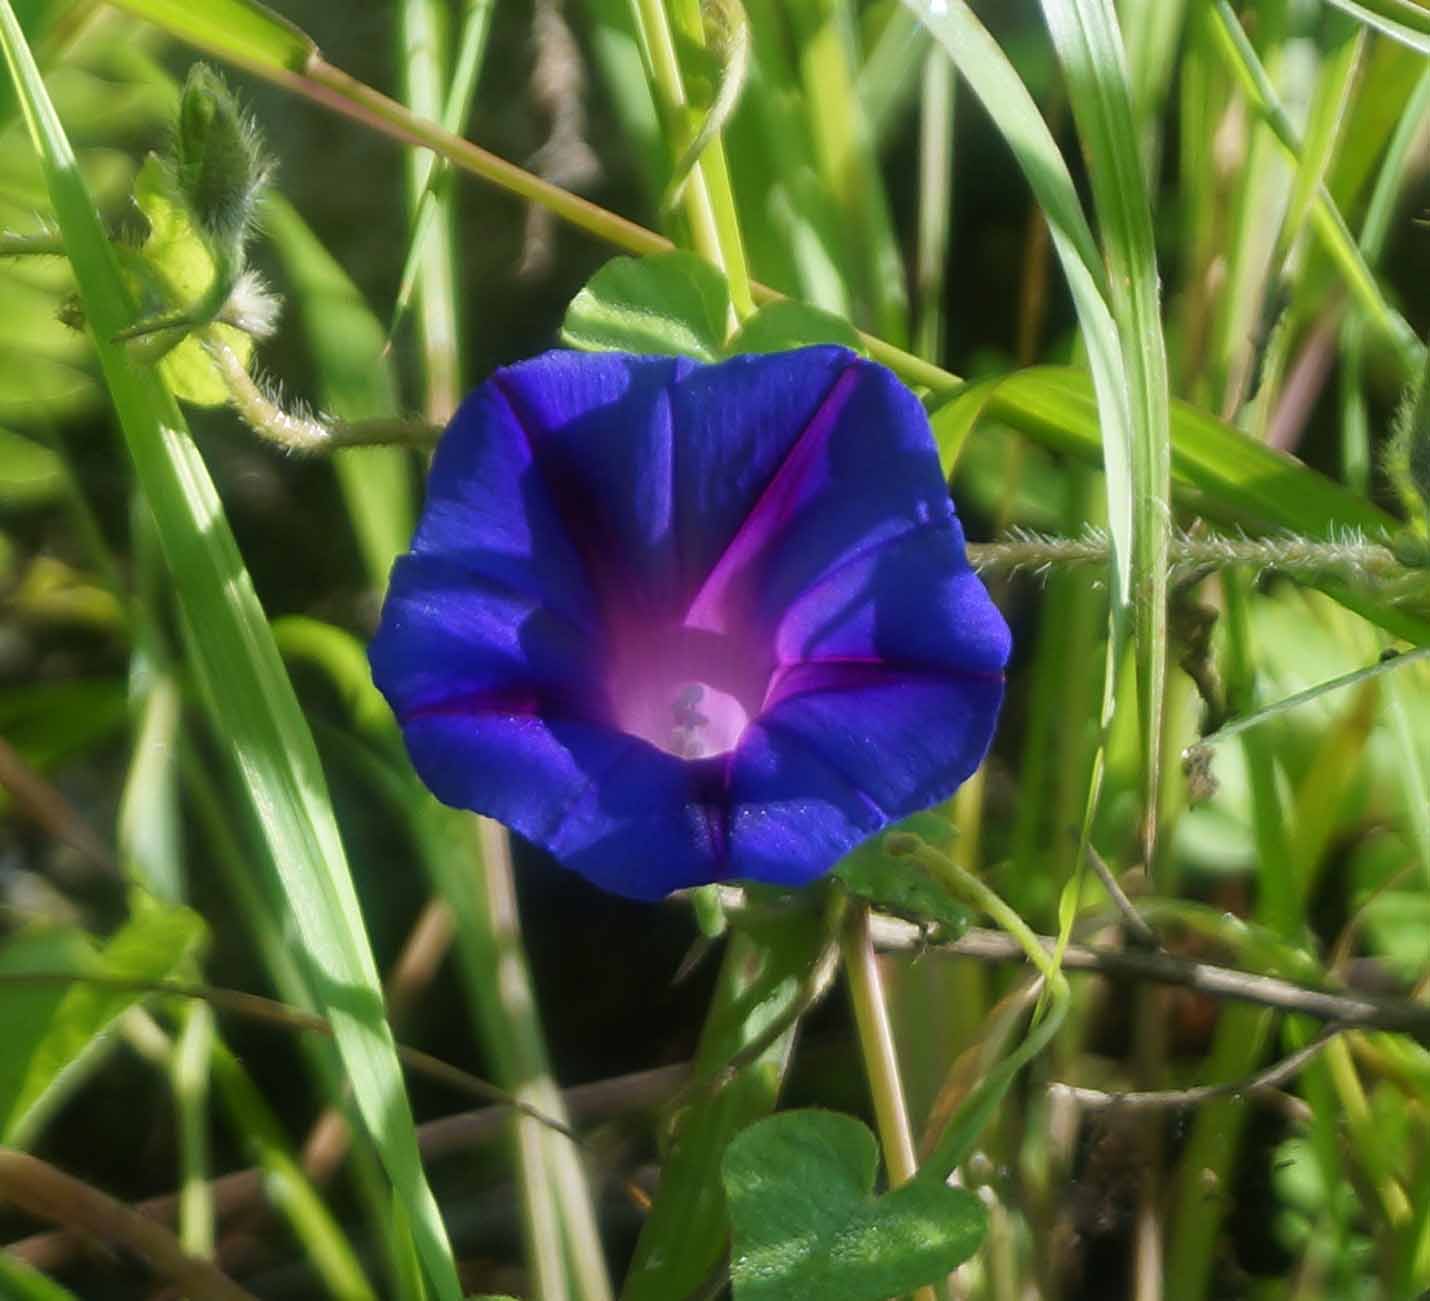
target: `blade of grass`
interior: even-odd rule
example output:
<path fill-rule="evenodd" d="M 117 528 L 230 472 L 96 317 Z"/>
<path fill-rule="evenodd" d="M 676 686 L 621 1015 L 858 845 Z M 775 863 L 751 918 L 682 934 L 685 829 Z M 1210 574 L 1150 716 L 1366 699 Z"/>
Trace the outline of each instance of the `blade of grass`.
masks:
<path fill-rule="evenodd" d="M 1320 184 L 1310 209 L 1311 226 L 1374 330 L 1386 341 L 1406 377 L 1417 374 L 1423 366 L 1424 347 L 1405 319 L 1388 304 L 1328 191 Z M 1299 166 L 1302 154 L 1301 137 L 1284 111 L 1274 87 L 1254 49 L 1226 0 L 1216 0 L 1209 14 L 1216 45 L 1249 100 L 1293 162 Z"/>
<path fill-rule="evenodd" d="M 1299 236 L 1318 194 L 1324 189 L 1333 159 L 1340 143 L 1367 41 L 1365 29 L 1341 15 L 1327 15 L 1326 48 L 1317 80 L 1295 181 L 1281 238 L 1281 249 L 1283 258 Z"/>
<path fill-rule="evenodd" d="M 461 1291 L 440 1214 L 420 1164 L 412 1119 L 390 1031 L 385 1021 L 377 972 L 312 740 L 210 479 L 174 400 L 152 371 L 137 368 L 113 338 L 133 320 L 134 310 L 113 252 L 8 1 L 0 0 L 0 39 L 46 179 L 105 377 L 160 537 L 204 675 L 223 689 L 211 694 L 220 730 L 228 738 L 296 919 L 307 961 L 351 1079 L 355 1098 L 402 1201 L 430 1279 L 442 1301 L 460 1301 Z"/>
<path fill-rule="evenodd" d="M 270 67 L 299 72 L 318 49 L 311 39 L 294 24 L 255 0 L 206 0 L 200 5 L 187 0 L 134 0 L 124 7 L 209 52 L 249 68 Z"/>
<path fill-rule="evenodd" d="M 1430 12 L 1412 0 L 1326 0 L 1332 5 L 1372 28 L 1422 54 L 1430 54 Z"/>
<path fill-rule="evenodd" d="M 1144 782 L 1142 852 L 1149 872 L 1155 865 L 1167 645 L 1167 554 L 1171 519 L 1169 394 L 1151 199 L 1142 166 L 1125 53 L 1111 0 L 1044 0 L 1043 8 L 1067 82 L 1069 99 L 1087 160 L 1103 239 L 1110 305 L 1117 327 L 1130 390 L 1131 438 L 1130 475 L 1120 484 L 1109 474 L 1110 510 L 1115 513 L 1129 508 L 1116 495 L 1131 494 L 1132 532 L 1131 583 Z"/>
<path fill-rule="evenodd" d="M 1123 486 L 1109 489 L 1110 529 L 1115 550 L 1111 576 L 1114 609 L 1124 608 L 1130 596 L 1132 522 L 1130 484 L 1131 422 L 1127 378 L 1118 334 L 1106 301 L 1106 272 L 1065 162 L 1026 87 L 1000 49 L 963 0 L 904 0 L 948 53 L 1010 146 L 1045 216 L 1075 304 L 1097 396 L 1105 464 L 1110 484 Z"/>
<path fill-rule="evenodd" d="M 845 270 L 852 273 L 864 311 L 859 313 L 880 336 L 902 347 L 908 339 L 908 302 L 904 267 L 895 237 L 888 195 L 877 161 L 872 134 L 856 90 L 857 56 L 854 13 L 846 0 L 793 0 L 785 6 L 798 42 L 798 62 L 808 126 L 824 187 L 833 196 L 846 229 Z"/>
<path fill-rule="evenodd" d="M 914 350 L 930 361 L 938 361 L 942 354 L 946 326 L 943 301 L 952 220 L 956 86 L 953 65 L 943 51 L 931 48 L 923 59 L 920 125 L 919 211 L 916 264 L 917 314 L 914 338 Z M 889 22 L 908 17 L 901 8 Z"/>
<path fill-rule="evenodd" d="M 452 78 L 443 101 L 440 120 L 443 129 L 455 135 L 462 135 L 476 92 L 485 54 L 495 0 L 467 0 Z M 445 164 L 439 166 L 433 153 L 414 154 L 414 186 L 417 197 L 414 216 L 410 224 L 411 237 L 388 331 L 389 338 L 395 333 L 416 286 L 419 268 L 427 256 L 432 227 L 439 220 L 439 210 L 447 206 L 440 200 L 438 187 L 446 170 Z"/>
<path fill-rule="evenodd" d="M 316 368 L 322 408 L 344 421 L 359 422 L 397 416 L 401 412 L 397 381 L 380 324 L 343 268 L 334 260 L 293 207 L 278 195 L 268 196 L 262 226 L 283 263 Z M 415 521 L 414 486 L 411 454 L 399 448 L 340 449 L 332 459 L 372 589 L 383 590 L 393 562 L 408 546 Z"/>
<path fill-rule="evenodd" d="M 434 176 L 435 155 L 425 150 L 410 150 L 407 155 L 407 196 L 411 227 L 416 233 L 421 212 L 430 192 L 434 209 L 426 230 L 412 242 L 416 265 L 415 290 L 418 302 L 418 326 L 423 373 L 424 413 L 433 423 L 444 424 L 454 412 L 461 392 L 458 316 L 454 288 L 453 208 L 448 198 L 452 188 L 444 183 L 429 189 Z M 397 14 L 401 35 L 401 61 L 406 102 L 416 114 L 437 120 L 442 116 L 446 73 L 445 6 L 436 0 L 402 0 Z"/>
<path fill-rule="evenodd" d="M 1430 67 L 1426 69 L 1411 94 L 1393 132 L 1371 194 L 1358 242 L 1368 265 L 1375 268 L 1380 262 L 1397 202 L 1405 184 L 1415 144 L 1430 122 Z M 1342 329 L 1342 351 L 1343 371 L 1340 385 L 1342 474 L 1348 484 L 1363 493 L 1369 489 L 1371 470 L 1371 438 L 1365 391 L 1365 351 L 1363 318 L 1356 314 L 1347 319 Z"/>

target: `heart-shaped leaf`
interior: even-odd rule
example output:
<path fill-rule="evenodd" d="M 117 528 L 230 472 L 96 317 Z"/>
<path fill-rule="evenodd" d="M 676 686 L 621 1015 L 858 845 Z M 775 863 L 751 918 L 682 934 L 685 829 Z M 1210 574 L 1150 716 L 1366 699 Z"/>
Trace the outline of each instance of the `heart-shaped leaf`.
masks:
<path fill-rule="evenodd" d="M 722 273 L 692 253 L 677 251 L 640 258 L 616 257 L 605 263 L 570 303 L 562 328 L 562 341 L 568 346 L 589 350 L 613 350 L 644 354 L 680 354 L 705 362 L 716 362 L 723 354 L 729 294 Z"/>
<path fill-rule="evenodd" d="M 749 1127 L 732 1142 L 724 1159 L 723 1175 L 733 1232 L 731 1273 L 736 1301 L 878 1301 L 905 1294 L 949 1273 L 978 1249 L 986 1228 L 984 1209 L 973 1194 L 921 1176 L 877 1198 L 873 1192 L 878 1163 L 877 1140 L 866 1126 L 851 1117 L 818 1110 L 783 1112 Z"/>
<path fill-rule="evenodd" d="M 846 320 L 827 311 L 791 300 L 780 300 L 764 305 L 747 321 L 728 345 L 726 351 L 731 354 L 775 352 L 818 344 L 836 344 L 861 353 L 866 351 L 858 333 Z"/>

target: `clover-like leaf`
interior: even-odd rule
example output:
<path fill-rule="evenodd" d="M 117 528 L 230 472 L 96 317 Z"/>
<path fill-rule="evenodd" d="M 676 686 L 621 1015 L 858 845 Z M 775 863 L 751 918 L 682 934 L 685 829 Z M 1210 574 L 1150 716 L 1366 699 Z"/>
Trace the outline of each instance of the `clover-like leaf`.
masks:
<path fill-rule="evenodd" d="M 808 1110 L 781 1113 L 748 1128 L 731 1143 L 724 1160 L 723 1175 L 733 1232 L 731 1274 L 736 1301 L 877 1301 L 906 1294 L 949 1273 L 977 1250 L 986 1229 L 985 1212 L 974 1195 L 921 1176 L 877 1198 L 873 1193 L 878 1162 L 877 1140 L 868 1128 L 853 1118 L 831 1112 Z"/>
<path fill-rule="evenodd" d="M 749 318 L 727 346 L 728 354 L 769 353 L 818 344 L 835 344 L 868 355 L 859 333 L 843 318 L 819 308 L 791 300 L 779 300 L 765 305 Z"/>
<path fill-rule="evenodd" d="M 562 340 L 567 346 L 592 351 L 624 351 L 642 354 L 681 355 L 710 363 L 723 357 L 729 300 L 723 274 L 704 260 L 688 252 L 669 252 L 641 258 L 615 257 L 602 266 L 570 304 L 562 328 Z"/>

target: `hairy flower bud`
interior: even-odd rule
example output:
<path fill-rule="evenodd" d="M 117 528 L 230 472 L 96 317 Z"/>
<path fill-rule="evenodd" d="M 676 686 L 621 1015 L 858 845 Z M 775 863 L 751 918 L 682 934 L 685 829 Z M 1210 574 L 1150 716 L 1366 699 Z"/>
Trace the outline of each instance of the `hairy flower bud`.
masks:
<path fill-rule="evenodd" d="M 175 180 L 199 227 L 211 239 L 225 248 L 238 241 L 251 223 L 271 169 L 261 137 L 219 75 L 201 63 L 192 69 L 181 94 L 174 146 Z"/>

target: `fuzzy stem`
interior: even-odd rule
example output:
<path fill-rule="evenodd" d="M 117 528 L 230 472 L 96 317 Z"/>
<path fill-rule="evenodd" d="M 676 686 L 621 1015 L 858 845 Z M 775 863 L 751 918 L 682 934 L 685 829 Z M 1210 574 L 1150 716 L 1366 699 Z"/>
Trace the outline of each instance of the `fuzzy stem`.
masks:
<path fill-rule="evenodd" d="M 42 231 L 31 235 L 23 235 L 11 232 L 0 233 L 0 258 L 20 256 L 65 256 L 65 248 L 63 240 L 57 232 Z"/>
<path fill-rule="evenodd" d="M 435 444 L 442 431 L 439 426 L 394 418 L 344 423 L 326 423 L 312 416 L 286 411 L 256 383 L 234 351 L 210 333 L 204 342 L 230 392 L 230 399 L 241 418 L 259 436 L 290 453 L 321 456 L 344 448 L 392 445 L 426 448 Z"/>
<path fill-rule="evenodd" d="M 1255 538 L 1241 536 L 1175 535 L 1170 542 L 1171 578 L 1187 577 L 1199 570 L 1247 566 L 1290 573 L 1315 580 L 1328 577 L 1380 581 L 1402 578 L 1412 571 L 1385 542 L 1369 540 L 1357 533 L 1351 533 L 1325 541 L 1290 535 Z M 1017 531 L 1001 542 L 968 545 L 969 562 L 978 570 L 1003 572 L 1107 564 L 1109 538 L 1101 530 L 1091 530 L 1078 537 L 1057 537 Z"/>

